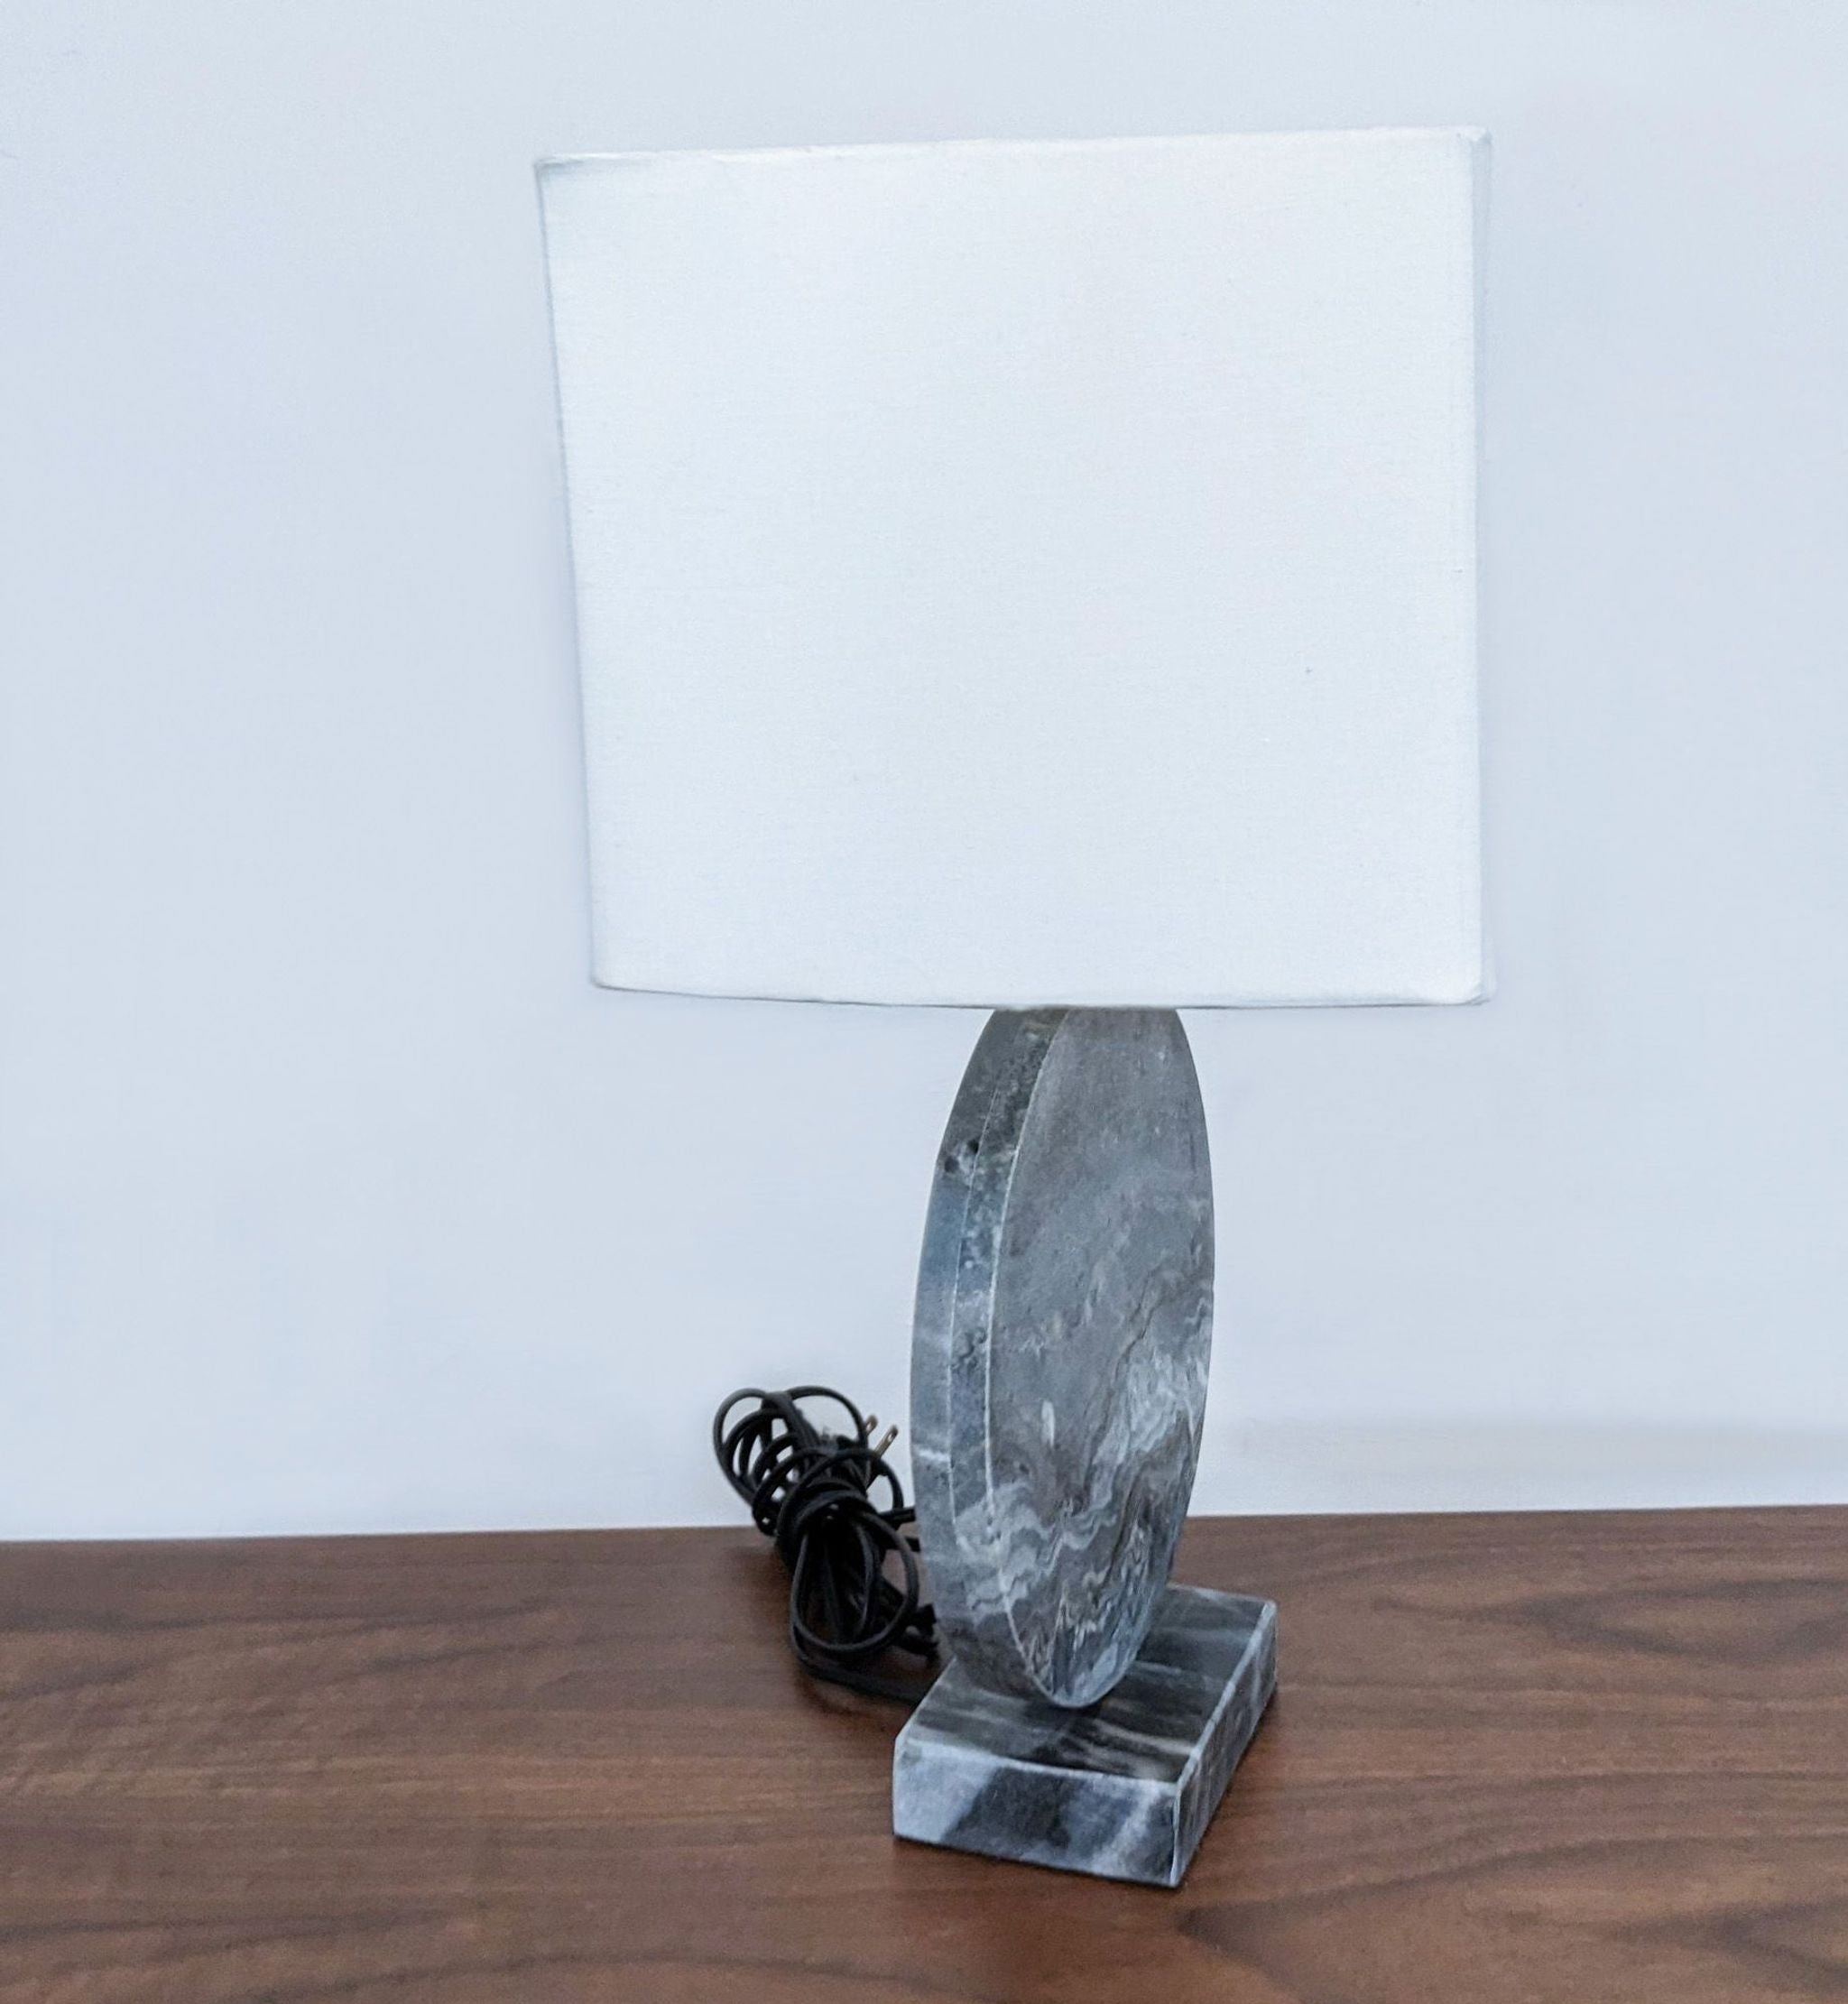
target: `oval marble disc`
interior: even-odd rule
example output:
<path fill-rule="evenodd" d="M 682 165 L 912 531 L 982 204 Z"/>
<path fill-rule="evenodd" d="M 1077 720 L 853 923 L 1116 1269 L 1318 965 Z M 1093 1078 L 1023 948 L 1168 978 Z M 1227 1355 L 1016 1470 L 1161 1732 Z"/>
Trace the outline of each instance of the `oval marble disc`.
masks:
<path fill-rule="evenodd" d="M 912 1461 L 924 1562 L 951 1650 L 977 1682 L 1074 1708 L 1095 1702 L 1119 1680 L 1141 1644 L 1169 1573 L 1193 1483 L 1208 1373 L 1214 1247 L 1210 1172 L 1203 1111 L 1186 1033 L 1173 1011 L 1048 1009 L 996 1013 L 973 1055 L 946 1132 L 929 1209 L 914 1324 L 911 1396 Z"/>

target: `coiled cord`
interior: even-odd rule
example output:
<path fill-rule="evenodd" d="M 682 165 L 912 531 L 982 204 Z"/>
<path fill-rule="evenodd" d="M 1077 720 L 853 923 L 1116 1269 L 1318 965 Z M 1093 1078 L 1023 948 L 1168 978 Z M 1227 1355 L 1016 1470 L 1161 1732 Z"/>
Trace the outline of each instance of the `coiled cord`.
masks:
<path fill-rule="evenodd" d="M 713 1423 L 714 1452 L 731 1487 L 747 1505 L 759 1530 L 773 1540 L 790 1578 L 790 1638 L 797 1660 L 811 1676 L 871 1695 L 915 1704 L 929 1681 L 889 1679 L 865 1667 L 892 1649 L 928 1661 L 936 1654 L 934 1611 L 923 1599 L 913 1510 L 883 1453 L 898 1432 L 894 1426 L 873 1445 L 876 1416 L 863 1417 L 852 1401 L 825 1386 L 799 1386 L 781 1391 L 740 1389 L 721 1403 Z M 850 1417 L 853 1431 L 845 1435 L 823 1433 L 800 1408 L 803 1401 L 830 1401 Z M 756 1405 L 734 1422 L 729 1416 L 747 1399 Z M 873 1498 L 882 1484 L 888 1501 L 882 1509 Z"/>

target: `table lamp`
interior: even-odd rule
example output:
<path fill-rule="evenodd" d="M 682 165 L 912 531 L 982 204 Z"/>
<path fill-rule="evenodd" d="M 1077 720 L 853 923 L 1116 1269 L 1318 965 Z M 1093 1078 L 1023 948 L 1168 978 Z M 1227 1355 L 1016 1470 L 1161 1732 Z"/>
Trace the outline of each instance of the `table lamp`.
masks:
<path fill-rule="evenodd" d="M 1169 1584 L 1202 1436 L 1215 1243 L 1206 1125 L 1179 1008 L 1471 1002 L 1482 997 L 1475 635 L 1476 249 L 1482 143 L 1472 132 L 1379 131 L 1076 143 L 956 143 L 577 157 L 541 166 L 576 586 L 588 789 L 595 980 L 619 990 L 993 1009 L 952 1109 L 930 1186 L 913 1336 L 910 1441 L 922 1555 L 951 1659 L 895 1746 L 894 1828 L 901 1836 L 1129 1879 L 1177 1884 L 1273 1688 L 1277 1611 L 1268 1601 Z"/>

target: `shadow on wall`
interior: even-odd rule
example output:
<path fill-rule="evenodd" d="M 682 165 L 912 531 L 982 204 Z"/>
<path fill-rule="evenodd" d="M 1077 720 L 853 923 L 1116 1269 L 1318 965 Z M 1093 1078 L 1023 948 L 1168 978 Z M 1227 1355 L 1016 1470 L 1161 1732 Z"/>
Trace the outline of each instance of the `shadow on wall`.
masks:
<path fill-rule="evenodd" d="M 1210 1421 L 1192 1509 L 1195 1514 L 1698 1507 L 1723 1496 L 1732 1505 L 1838 1502 L 1848 1491 L 1848 1440 L 1824 1431 L 1623 1427 L 1570 1423 L 1527 1426 L 1463 1421 L 1443 1426 L 1370 1427 L 1248 1419 L 1217 1429 Z"/>

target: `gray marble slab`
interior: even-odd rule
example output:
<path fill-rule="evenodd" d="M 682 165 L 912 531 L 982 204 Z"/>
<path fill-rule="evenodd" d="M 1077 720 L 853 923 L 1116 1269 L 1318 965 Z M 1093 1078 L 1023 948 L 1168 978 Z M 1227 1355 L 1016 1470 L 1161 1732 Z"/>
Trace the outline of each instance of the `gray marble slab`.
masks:
<path fill-rule="evenodd" d="M 1133 1660 L 1169 1572 L 1194 1476 L 1211 1350 L 1213 1198 L 1204 1115 L 1186 1033 L 1173 1011 L 1050 1009 L 996 1013 L 974 1054 L 944 1137 L 928 1216 L 913 1331 L 911 1457 L 923 1552 L 940 1621 L 962 1673 L 988 1686 L 1070 1706 L 1089 1705 L 1108 1691 Z"/>
<path fill-rule="evenodd" d="M 1106 1698 L 1079 1712 L 985 1689 L 956 1663 L 948 1667 L 901 1731 L 894 1750 L 894 1830 L 898 1836 L 1021 1861 L 1160 1886 L 1178 1886 L 1275 1686 L 1277 1609 L 1269 1601 L 1172 1584 L 1163 1591 L 1141 1651 Z"/>

